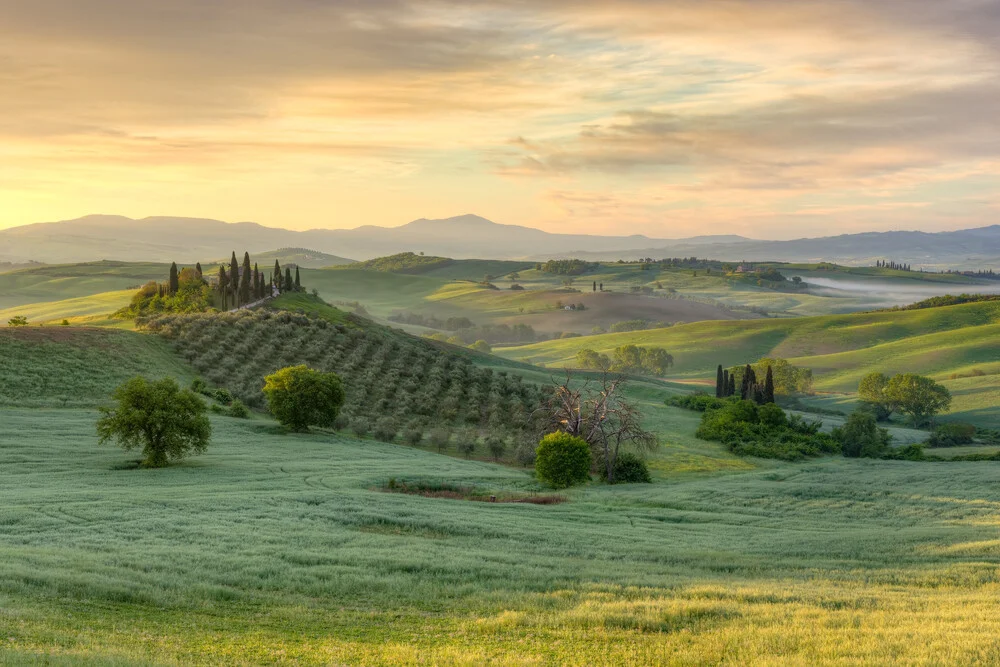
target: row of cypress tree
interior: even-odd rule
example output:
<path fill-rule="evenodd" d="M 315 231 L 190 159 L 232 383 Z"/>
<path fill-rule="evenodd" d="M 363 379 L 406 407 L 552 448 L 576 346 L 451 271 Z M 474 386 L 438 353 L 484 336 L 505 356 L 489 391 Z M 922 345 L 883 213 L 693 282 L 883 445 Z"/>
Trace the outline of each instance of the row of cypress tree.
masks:
<path fill-rule="evenodd" d="M 299 268 L 295 267 L 294 278 L 290 267 L 286 267 L 283 275 L 279 260 L 275 260 L 273 272 L 266 276 L 254 262 L 252 268 L 249 253 L 245 251 L 242 266 L 237 260 L 234 250 L 227 270 L 225 265 L 220 266 L 215 290 L 221 299 L 223 310 L 234 308 L 262 299 L 273 294 L 276 289 L 278 293 L 298 291 L 302 290 Z M 180 288 L 180 276 L 176 262 L 171 264 L 169 278 L 165 291 L 171 295 L 176 294 Z M 197 263 L 194 270 L 199 281 L 204 280 L 201 264 Z"/>

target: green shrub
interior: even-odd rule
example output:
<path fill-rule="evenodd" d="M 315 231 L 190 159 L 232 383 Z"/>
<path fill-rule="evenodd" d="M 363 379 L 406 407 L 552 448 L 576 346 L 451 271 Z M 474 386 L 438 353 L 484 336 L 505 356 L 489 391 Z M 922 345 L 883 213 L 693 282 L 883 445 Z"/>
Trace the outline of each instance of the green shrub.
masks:
<path fill-rule="evenodd" d="M 307 431 L 310 426 L 332 426 L 344 401 L 345 395 L 340 378 L 334 373 L 325 373 L 311 369 L 304 365 L 286 367 L 266 377 L 264 391 L 271 413 L 284 425 L 296 431 Z"/>
<path fill-rule="evenodd" d="M 588 481 L 592 462 L 591 449 L 585 440 L 563 432 L 555 432 L 547 435 L 541 440 L 536 451 L 535 470 L 540 480 L 555 488 L 565 488 Z"/>
<path fill-rule="evenodd" d="M 359 438 L 363 438 L 371 432 L 371 425 L 369 419 L 363 416 L 356 416 L 351 419 L 350 426 L 351 431 Z"/>
<path fill-rule="evenodd" d="M 190 388 L 194 392 L 199 394 L 208 395 L 208 388 L 207 384 L 203 379 L 199 378 L 195 378 L 191 383 Z"/>
<path fill-rule="evenodd" d="M 643 459 L 630 452 L 622 452 L 618 456 L 615 462 L 614 469 L 614 484 L 637 483 L 651 483 L 652 479 L 648 467 Z M 601 465 L 602 477 L 606 480 L 606 468 Z"/>
<path fill-rule="evenodd" d="M 229 405 L 233 400 L 233 396 L 228 390 L 223 388 L 220 388 L 213 391 L 212 394 L 212 398 L 221 403 L 225 405 Z"/>
<path fill-rule="evenodd" d="M 819 432 L 821 422 L 808 422 L 796 415 L 787 418 L 780 409 L 772 404 L 758 406 L 751 401 L 729 399 L 720 407 L 710 408 L 705 412 L 696 435 L 700 438 L 723 443 L 735 454 L 787 460 L 797 460 L 826 453 L 840 453 L 840 444 L 830 436 Z"/>
<path fill-rule="evenodd" d="M 694 411 L 703 412 L 711 408 L 720 408 L 724 406 L 726 402 L 724 399 L 720 399 L 703 392 L 696 392 L 696 393 L 670 397 L 664 402 L 668 405 Z"/>
<path fill-rule="evenodd" d="M 971 444 L 974 440 L 976 433 L 976 427 L 967 424 L 955 423 L 947 423 L 939 426 L 934 430 L 929 439 L 927 444 L 931 447 L 951 447 Z"/>
<path fill-rule="evenodd" d="M 242 419 L 249 419 L 251 413 L 248 407 L 241 401 L 235 398 L 230 406 L 229 405 L 228 412 L 229 416 Z"/>
<path fill-rule="evenodd" d="M 398 430 L 396 422 L 390 417 L 381 417 L 376 423 L 373 432 L 376 439 L 386 442 L 390 442 L 394 441 Z"/>
<path fill-rule="evenodd" d="M 840 445 L 844 456 L 855 458 L 882 458 L 889 452 L 892 437 L 886 429 L 878 427 L 875 412 L 859 408 L 849 415 L 844 425 L 833 430 L 832 436 Z"/>
<path fill-rule="evenodd" d="M 423 441 L 423 431 L 415 428 L 409 428 L 404 431 L 403 439 L 406 444 L 412 446 L 417 446 Z"/>

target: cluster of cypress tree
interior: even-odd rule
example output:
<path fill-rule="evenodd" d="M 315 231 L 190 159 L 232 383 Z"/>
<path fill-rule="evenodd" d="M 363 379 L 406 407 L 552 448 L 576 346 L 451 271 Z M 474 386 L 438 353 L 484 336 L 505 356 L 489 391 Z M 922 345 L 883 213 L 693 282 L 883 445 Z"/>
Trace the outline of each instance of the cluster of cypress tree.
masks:
<path fill-rule="evenodd" d="M 744 400 L 751 400 L 760 405 L 775 402 L 773 373 L 771 366 L 768 366 L 764 382 L 759 382 L 755 372 L 751 365 L 747 364 L 743 370 L 739 396 Z M 716 398 L 725 398 L 736 395 L 735 375 L 724 369 L 720 364 L 717 369 Z"/>
<path fill-rule="evenodd" d="M 735 376 L 730 374 L 728 370 L 724 370 L 722 365 L 719 365 L 717 371 L 716 398 L 726 398 L 735 395 Z"/>
<path fill-rule="evenodd" d="M 881 260 L 877 262 L 877 268 L 886 268 L 903 271 L 911 271 L 911 266 L 908 264 L 897 263 L 891 261 Z"/>
<path fill-rule="evenodd" d="M 234 251 L 231 257 L 228 273 L 225 266 L 220 266 L 216 288 L 222 300 L 222 309 L 227 310 L 245 305 L 272 295 L 276 292 L 281 293 L 301 290 L 301 285 L 298 266 L 293 279 L 290 267 L 286 267 L 283 275 L 278 261 L 276 259 L 273 273 L 266 276 L 254 262 L 252 268 L 249 253 L 245 252 L 242 265 L 238 262 Z M 200 264 L 197 269 L 200 274 Z"/>

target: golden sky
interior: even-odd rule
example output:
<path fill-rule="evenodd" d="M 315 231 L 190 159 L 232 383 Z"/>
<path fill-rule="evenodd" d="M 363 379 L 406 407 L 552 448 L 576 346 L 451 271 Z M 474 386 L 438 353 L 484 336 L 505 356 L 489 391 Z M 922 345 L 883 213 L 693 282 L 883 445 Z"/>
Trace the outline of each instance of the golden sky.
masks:
<path fill-rule="evenodd" d="M 208 217 L 300 229 L 402 224 L 414 218 L 476 213 L 500 222 L 564 232 L 643 234 L 664 238 L 716 233 L 783 238 L 890 229 L 954 229 L 1000 223 L 1000 3 L 996 0 L 601 0 L 0 0 L 0 228 L 95 213 Z"/>

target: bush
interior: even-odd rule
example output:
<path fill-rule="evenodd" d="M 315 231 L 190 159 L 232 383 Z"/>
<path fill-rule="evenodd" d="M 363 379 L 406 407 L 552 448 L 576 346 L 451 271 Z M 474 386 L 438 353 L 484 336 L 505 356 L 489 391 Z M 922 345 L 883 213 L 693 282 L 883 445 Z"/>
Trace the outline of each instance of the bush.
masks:
<path fill-rule="evenodd" d="M 193 391 L 181 389 L 175 380 L 169 378 L 153 382 L 141 377 L 135 377 L 118 387 L 112 395 L 117 404 L 114 408 L 100 407 L 101 416 L 96 426 L 100 444 L 115 440 L 127 451 L 137 448 L 142 448 L 144 467 L 163 467 L 190 454 L 203 453 L 207 448 L 211 434 L 211 425 L 205 413 L 205 404 Z"/>
<path fill-rule="evenodd" d="M 882 458 L 888 453 L 892 438 L 887 429 L 878 427 L 876 413 L 860 408 L 849 415 L 844 425 L 833 430 L 832 436 L 841 446 L 842 452 L 845 457 L 862 458 Z"/>
<path fill-rule="evenodd" d="M 333 427 L 338 431 L 342 431 L 346 429 L 350 426 L 351 422 L 351 417 L 343 412 L 338 414 L 334 421 Z"/>
<path fill-rule="evenodd" d="M 232 394 L 227 390 L 223 388 L 220 388 L 213 391 L 211 397 L 220 403 L 227 405 L 231 404 L 233 400 Z"/>
<path fill-rule="evenodd" d="M 230 406 L 229 405 L 228 412 L 229 416 L 242 419 L 249 419 L 251 414 L 249 408 L 241 401 L 235 398 Z"/>
<path fill-rule="evenodd" d="M 350 426 L 351 431 L 359 438 L 363 438 L 371 432 L 371 425 L 369 420 L 363 416 L 358 416 L 351 419 Z"/>
<path fill-rule="evenodd" d="M 376 439 L 386 442 L 390 442 L 394 441 L 398 430 L 395 420 L 390 417 L 382 417 L 376 423 L 373 432 Z"/>
<path fill-rule="evenodd" d="M 345 396 L 341 381 L 336 373 L 325 373 L 311 369 L 304 365 L 286 367 L 265 378 L 264 390 L 270 411 L 282 424 L 296 431 L 307 431 L 310 426 L 332 426 L 343 403 Z"/>
<path fill-rule="evenodd" d="M 417 428 L 409 428 L 404 431 L 403 439 L 406 444 L 412 446 L 417 446 L 423 441 L 423 431 Z"/>
<path fill-rule="evenodd" d="M 971 444 L 974 440 L 976 433 L 976 427 L 967 424 L 955 423 L 949 423 L 938 426 L 931 435 L 927 444 L 931 447 L 951 447 Z"/>
<path fill-rule="evenodd" d="M 644 460 L 630 452 L 622 452 L 618 456 L 615 462 L 614 469 L 614 484 L 635 483 L 652 483 L 650 472 Z M 606 478 L 606 468 L 602 465 L 602 478 Z"/>
<path fill-rule="evenodd" d="M 208 395 L 208 388 L 207 384 L 203 379 L 199 378 L 195 378 L 191 383 L 190 388 L 192 391 L 199 394 Z"/>
<path fill-rule="evenodd" d="M 563 432 L 555 432 L 545 436 L 540 442 L 536 452 L 535 470 L 540 480 L 555 488 L 565 488 L 588 481 L 592 462 L 591 449 L 585 440 Z"/>
<path fill-rule="evenodd" d="M 797 415 L 788 418 L 778 407 L 771 404 L 759 407 L 751 401 L 729 399 L 720 407 L 710 407 L 704 414 L 696 436 L 703 439 L 721 442 L 736 454 L 787 460 L 797 460 L 826 453 L 840 453 L 840 444 L 830 436 L 819 432 L 821 422 L 807 422 Z"/>
<path fill-rule="evenodd" d="M 696 393 L 670 397 L 664 402 L 669 405 L 703 413 L 709 409 L 715 409 L 723 407 L 727 401 L 715 397 L 703 392 L 696 392 Z"/>

